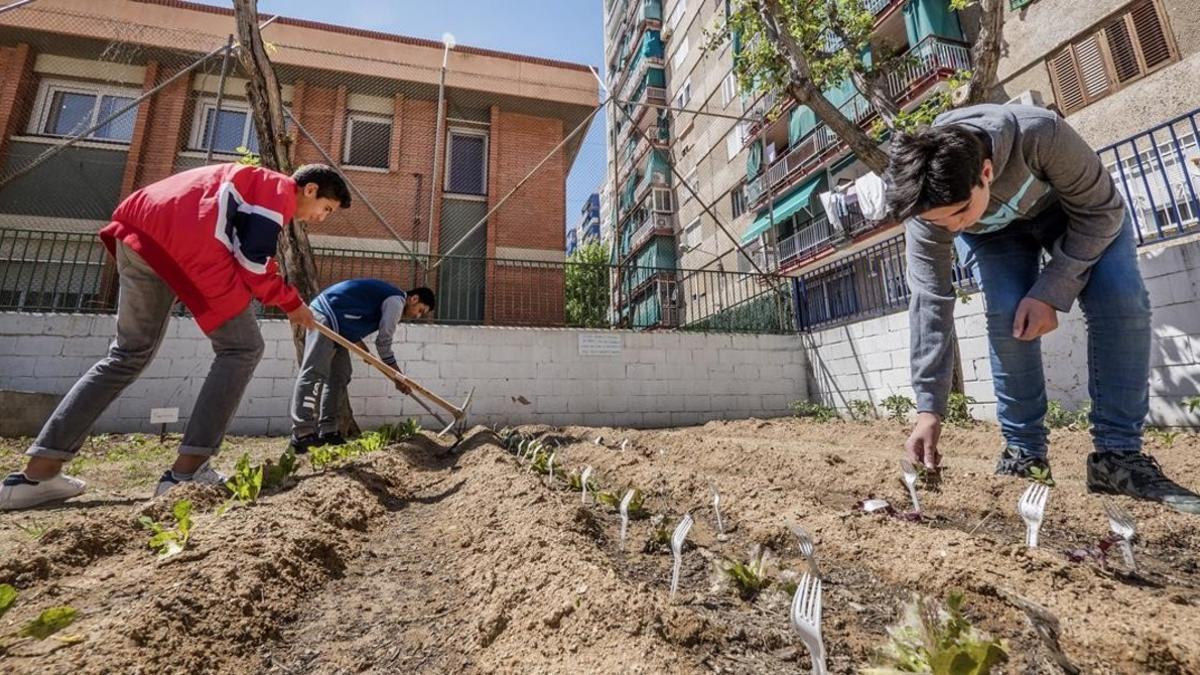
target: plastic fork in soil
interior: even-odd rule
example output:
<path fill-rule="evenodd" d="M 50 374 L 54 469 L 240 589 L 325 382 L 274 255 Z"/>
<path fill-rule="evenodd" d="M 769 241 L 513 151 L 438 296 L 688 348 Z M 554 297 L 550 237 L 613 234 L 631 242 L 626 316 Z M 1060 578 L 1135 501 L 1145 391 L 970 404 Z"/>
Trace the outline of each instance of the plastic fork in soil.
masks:
<path fill-rule="evenodd" d="M 815 556 L 815 545 L 810 535 L 801 526 L 793 525 L 792 530 L 798 541 L 798 547 L 801 554 L 805 559 L 808 565 L 811 574 L 819 578 L 821 575 Z"/>
<path fill-rule="evenodd" d="M 915 486 L 919 476 L 916 468 L 908 458 L 901 458 L 900 463 L 903 481 L 910 495 L 913 505 L 914 513 L 921 514 L 921 508 Z"/>
<path fill-rule="evenodd" d="M 621 520 L 620 537 L 620 545 L 623 549 L 624 547 L 629 520 L 629 514 L 628 512 L 630 504 L 634 497 L 636 491 L 630 488 L 625 494 L 622 499 L 619 506 L 619 512 Z"/>
<path fill-rule="evenodd" d="M 1033 483 L 1026 490 L 1018 502 L 1018 512 L 1026 524 L 1026 545 L 1030 548 L 1038 548 L 1038 537 L 1050 491 L 1049 486 L 1041 483 Z"/>
<path fill-rule="evenodd" d="M 688 533 L 694 521 L 691 513 L 686 513 L 680 521 L 672 534 L 671 543 L 673 558 L 672 574 L 670 588 L 670 601 L 673 602 L 677 591 L 682 563 L 682 549 Z"/>
<path fill-rule="evenodd" d="M 813 675 L 826 675 L 825 650 L 821 629 L 822 607 L 822 583 L 819 577 L 806 573 L 801 577 L 794 595 L 789 618 L 792 628 L 798 633 L 810 652 L 812 664 Z"/>
<path fill-rule="evenodd" d="M 725 534 L 723 520 L 720 508 L 720 503 L 721 499 L 719 491 L 715 483 L 711 485 L 711 489 L 713 497 L 713 507 L 718 533 L 722 535 Z"/>
<path fill-rule="evenodd" d="M 1131 572 L 1137 572 L 1137 567 L 1133 551 L 1132 542 L 1136 535 L 1136 522 L 1133 516 L 1124 508 L 1115 502 L 1107 499 L 1104 502 L 1104 508 L 1112 533 L 1119 538 L 1118 544 L 1126 565 Z"/>
<path fill-rule="evenodd" d="M 591 465 L 586 465 L 581 474 L 581 498 L 583 506 L 587 504 L 588 490 L 588 484 L 593 468 Z"/>

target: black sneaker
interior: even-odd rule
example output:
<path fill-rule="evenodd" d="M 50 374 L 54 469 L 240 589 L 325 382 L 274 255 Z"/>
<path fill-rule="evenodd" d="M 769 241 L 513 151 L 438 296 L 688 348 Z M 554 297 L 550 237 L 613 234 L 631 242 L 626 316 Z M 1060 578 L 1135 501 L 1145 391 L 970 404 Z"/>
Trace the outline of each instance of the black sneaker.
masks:
<path fill-rule="evenodd" d="M 345 438 L 338 432 L 327 433 L 322 434 L 318 437 L 318 441 L 315 445 L 323 446 L 327 445 L 332 446 L 340 446 L 346 444 Z"/>
<path fill-rule="evenodd" d="M 310 434 L 299 438 L 292 436 L 289 443 L 289 447 L 295 454 L 299 455 L 306 454 L 310 448 L 324 445 L 316 434 Z"/>
<path fill-rule="evenodd" d="M 1166 477 L 1156 459 L 1144 453 L 1100 453 L 1093 452 L 1087 458 L 1087 486 L 1089 492 L 1106 494 L 1123 495 L 1142 500 L 1159 502 L 1179 512 L 1195 514 L 1200 514 L 1200 496 L 1184 488 Z"/>
<path fill-rule="evenodd" d="M 1030 457 L 1017 448 L 1007 445 L 1002 451 L 997 463 L 995 471 L 995 475 L 1009 475 L 1024 478 L 1051 486 L 1055 485 L 1048 460 L 1042 457 Z"/>

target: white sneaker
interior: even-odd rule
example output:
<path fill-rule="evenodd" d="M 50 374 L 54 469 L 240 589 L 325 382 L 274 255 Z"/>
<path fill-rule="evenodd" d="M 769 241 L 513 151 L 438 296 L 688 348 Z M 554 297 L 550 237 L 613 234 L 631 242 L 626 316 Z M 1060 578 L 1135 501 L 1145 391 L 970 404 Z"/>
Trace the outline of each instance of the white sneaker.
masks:
<path fill-rule="evenodd" d="M 200 484 L 224 485 L 228 478 L 210 467 L 209 461 L 206 460 L 201 466 L 197 468 L 190 478 L 180 478 L 169 468 L 160 479 L 156 487 L 154 495 L 156 498 L 182 483 L 188 482 Z"/>
<path fill-rule="evenodd" d="M 17 472 L 7 475 L 0 486 L 0 511 L 25 509 L 42 504 L 70 499 L 84 492 L 85 482 L 77 478 L 59 474 L 52 478 L 38 481 L 28 479 L 23 472 Z"/>

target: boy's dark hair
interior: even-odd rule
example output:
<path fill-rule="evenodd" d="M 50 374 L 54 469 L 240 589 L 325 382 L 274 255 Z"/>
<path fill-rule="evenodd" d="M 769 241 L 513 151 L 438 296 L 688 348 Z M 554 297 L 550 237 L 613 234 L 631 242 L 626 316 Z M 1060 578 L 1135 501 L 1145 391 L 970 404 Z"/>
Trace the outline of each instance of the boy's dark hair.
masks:
<path fill-rule="evenodd" d="M 962 126 L 947 125 L 938 127 L 926 127 L 911 133 L 899 134 L 892 142 L 886 179 L 889 216 L 896 221 L 902 221 L 931 209 L 959 203 L 969 199 L 972 188 L 982 184 L 983 161 L 988 158 L 988 147 L 976 134 Z"/>
<path fill-rule="evenodd" d="M 434 293 L 429 287 L 418 287 L 411 289 L 408 293 L 409 297 L 416 296 L 419 300 L 422 303 L 429 307 L 430 311 L 434 311 L 436 308 L 436 298 Z"/>
<path fill-rule="evenodd" d="M 350 207 L 352 199 L 348 186 L 340 174 L 331 166 L 324 164 L 305 164 L 296 169 L 292 177 L 299 188 L 311 183 L 318 185 L 317 197 L 335 200 L 339 202 L 341 208 L 345 209 Z"/>

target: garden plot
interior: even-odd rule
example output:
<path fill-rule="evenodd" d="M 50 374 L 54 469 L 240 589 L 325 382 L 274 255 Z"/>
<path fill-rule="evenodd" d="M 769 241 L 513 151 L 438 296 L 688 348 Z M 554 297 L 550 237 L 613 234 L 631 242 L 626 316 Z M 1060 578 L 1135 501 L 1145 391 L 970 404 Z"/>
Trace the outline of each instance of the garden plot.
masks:
<path fill-rule="evenodd" d="M 791 585 L 806 568 L 792 525 L 811 533 L 824 585 L 823 633 L 830 673 L 855 673 L 868 664 L 914 591 L 942 601 L 951 588 L 965 593 L 965 616 L 980 632 L 1006 642 L 1010 661 L 992 672 L 1056 672 L 1055 653 L 1040 640 L 1022 607 L 1034 602 L 1058 620 L 1061 653 L 1086 673 L 1200 673 L 1200 580 L 1200 519 L 1121 499 L 1137 521 L 1137 575 L 1127 573 L 1120 552 L 1071 561 L 1065 552 L 1093 549 L 1109 534 L 1102 501 L 1083 492 L 1083 463 L 1089 444 L 1083 432 L 1054 432 L 1052 455 L 1056 477 L 1036 551 L 1024 547 L 1025 527 L 1015 509 L 1025 483 L 990 475 L 999 439 L 994 429 L 947 430 L 943 442 L 948 467 L 939 493 L 919 486 L 923 523 L 861 512 L 860 500 L 881 497 L 903 512 L 910 502 L 897 462 L 905 428 L 893 423 L 752 420 L 662 431 L 529 427 L 516 430 L 545 450 L 518 458 L 520 442 L 476 428 L 454 455 L 423 434 L 356 457 L 331 458 L 321 472 L 305 463 L 283 489 L 265 489 L 253 503 L 235 502 L 219 517 L 226 494 L 192 487 L 159 501 L 143 502 L 154 481 L 135 468 L 149 459 L 159 469 L 166 453 L 129 437 L 99 439 L 76 468 L 92 485 L 83 505 L 0 516 L 0 583 L 13 584 L 20 595 L 0 621 L 0 635 L 18 630 L 50 607 L 70 606 L 78 617 L 53 637 L 12 641 L 0 669 L 14 673 L 93 672 L 696 672 L 791 673 L 808 670 L 809 652 L 788 623 Z M 1195 485 L 1200 478 L 1200 441 L 1193 435 L 1154 441 L 1150 448 L 1171 474 Z M 176 555 L 160 558 L 147 545 L 152 533 L 137 518 L 177 530 L 172 508 L 183 498 L 193 503 L 188 541 Z M 280 456 L 283 440 L 243 439 L 218 462 L 228 472 L 245 451 L 253 464 Z M 670 599 L 672 529 L 686 513 L 695 519 L 682 548 L 678 592 Z M 11 441 L 0 456 L 4 469 L 19 463 L 20 442 Z M 589 496 L 582 500 L 582 470 L 591 466 Z M 714 487 L 720 495 L 721 528 L 713 508 Z M 630 516 L 622 544 L 621 502 Z"/>

